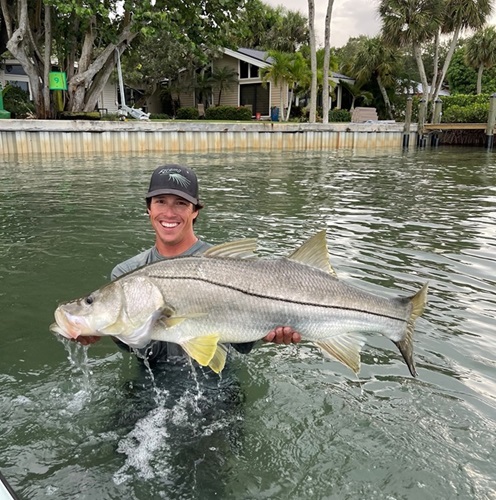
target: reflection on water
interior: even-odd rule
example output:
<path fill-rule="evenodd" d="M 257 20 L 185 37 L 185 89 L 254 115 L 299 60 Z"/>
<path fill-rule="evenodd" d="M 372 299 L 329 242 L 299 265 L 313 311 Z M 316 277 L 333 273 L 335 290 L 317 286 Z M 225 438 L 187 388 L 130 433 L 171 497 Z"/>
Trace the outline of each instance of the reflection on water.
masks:
<path fill-rule="evenodd" d="M 187 163 L 197 169 L 206 206 L 196 226 L 200 236 L 213 243 L 244 237 L 258 237 L 262 255 L 285 255 L 318 230 L 326 227 L 332 264 L 341 278 L 378 294 L 413 293 L 427 280 L 430 285 L 429 306 L 417 323 L 415 348 L 419 379 L 411 379 L 399 353 L 387 339 L 371 338 L 363 353 L 359 378 L 309 345 L 285 347 L 263 346 L 246 356 L 233 353 L 229 371 L 220 379 L 187 365 L 166 365 L 150 373 L 106 339 L 89 349 L 69 347 L 47 332 L 57 303 L 101 286 L 116 263 L 151 245 L 153 235 L 145 214 L 144 195 L 152 168 L 165 161 L 159 157 L 0 159 L 1 226 L 0 255 L 0 302 L 4 329 L 0 351 L 0 448 L 0 469 L 23 498 L 241 498 L 491 498 L 496 490 L 496 356 L 496 278 L 496 170 L 493 154 L 478 149 L 450 149 L 372 154 L 359 152 L 246 154 L 175 156 L 165 160 Z"/>

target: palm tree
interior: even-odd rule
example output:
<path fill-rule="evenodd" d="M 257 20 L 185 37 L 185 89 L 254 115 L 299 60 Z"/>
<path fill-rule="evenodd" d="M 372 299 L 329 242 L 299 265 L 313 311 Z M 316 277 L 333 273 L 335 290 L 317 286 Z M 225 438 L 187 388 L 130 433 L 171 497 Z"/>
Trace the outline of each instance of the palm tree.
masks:
<path fill-rule="evenodd" d="M 444 11 L 444 3 L 438 0 L 380 0 L 379 11 L 382 21 L 382 35 L 385 42 L 392 47 L 407 48 L 411 47 L 418 68 L 425 97 L 428 99 L 427 91 L 429 87 L 422 57 L 422 45 L 437 38 L 440 32 Z"/>
<path fill-rule="evenodd" d="M 492 0 L 447 0 L 444 15 L 442 30 L 444 34 L 453 33 L 449 50 L 444 62 L 442 70 L 438 77 L 434 90 L 433 99 L 436 99 L 443 83 L 458 41 L 461 31 L 465 29 L 472 29 L 477 30 L 482 28 L 485 24 L 492 11 Z"/>
<path fill-rule="evenodd" d="M 232 86 L 238 82 L 238 73 L 233 69 L 225 66 L 219 69 L 215 69 L 213 73 L 211 74 L 210 81 L 213 88 L 218 90 L 217 106 L 220 106 L 222 94 L 223 90 L 229 90 Z"/>
<path fill-rule="evenodd" d="M 341 85 L 352 97 L 352 101 L 350 111 L 353 111 L 355 107 L 355 103 L 357 99 L 361 99 L 365 105 L 370 104 L 373 100 L 373 95 L 371 92 L 362 90 L 363 83 L 359 84 L 351 84 L 343 80 L 339 80 Z"/>
<path fill-rule="evenodd" d="M 289 89 L 289 93 L 287 114 L 285 120 L 288 121 L 290 116 L 291 108 L 295 89 L 297 85 L 301 86 L 305 86 L 307 82 L 311 79 L 310 69 L 306 61 L 301 52 L 297 52 L 291 56 L 287 70 L 286 79 Z"/>
<path fill-rule="evenodd" d="M 472 67 L 478 71 L 477 84 L 477 94 L 482 94 L 482 77 L 484 69 L 488 69 L 496 65 L 496 29 L 492 26 L 487 26 L 487 27 L 476 32 L 467 42 L 465 54 L 465 61 L 467 65 Z"/>
<path fill-rule="evenodd" d="M 280 104 L 279 121 L 284 120 L 284 88 L 290 78 L 291 78 L 289 68 L 292 61 L 293 55 L 288 53 L 277 51 L 269 51 L 266 60 L 271 59 L 270 66 L 260 69 L 260 74 L 262 81 L 262 83 L 265 87 L 270 79 L 274 85 L 279 86 L 280 98 Z"/>
<path fill-rule="evenodd" d="M 392 107 L 386 90 L 386 86 L 395 85 L 395 76 L 397 72 L 400 59 L 400 55 L 399 51 L 385 44 L 382 38 L 378 36 L 377 37 L 365 39 L 360 45 L 352 63 L 354 71 L 353 72 L 356 76 L 358 85 L 362 85 L 372 78 L 376 79 L 385 104 L 387 114 L 390 119 L 393 119 Z"/>

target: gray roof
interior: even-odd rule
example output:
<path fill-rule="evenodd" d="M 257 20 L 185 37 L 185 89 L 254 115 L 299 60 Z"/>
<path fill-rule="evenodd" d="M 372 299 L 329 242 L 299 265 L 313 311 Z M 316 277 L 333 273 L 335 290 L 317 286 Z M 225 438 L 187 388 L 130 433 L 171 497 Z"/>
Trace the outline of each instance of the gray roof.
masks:
<path fill-rule="evenodd" d="M 268 57 L 268 52 L 254 49 L 244 48 L 238 48 L 237 52 L 238 52 L 258 60 L 265 62 L 272 62 L 272 58 Z"/>

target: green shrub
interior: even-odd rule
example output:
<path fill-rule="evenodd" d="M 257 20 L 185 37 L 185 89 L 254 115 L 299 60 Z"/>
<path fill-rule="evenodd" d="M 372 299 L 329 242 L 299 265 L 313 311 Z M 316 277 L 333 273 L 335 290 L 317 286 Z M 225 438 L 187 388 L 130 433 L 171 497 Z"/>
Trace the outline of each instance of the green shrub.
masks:
<path fill-rule="evenodd" d="M 58 118 L 62 120 L 100 120 L 101 116 L 98 111 L 86 112 L 70 112 L 64 111 L 59 114 Z"/>
<path fill-rule="evenodd" d="M 490 94 L 481 94 L 477 95 L 471 94 L 458 94 L 451 96 L 442 96 L 441 100 L 443 104 L 443 111 L 448 109 L 453 106 L 464 107 L 474 105 L 485 105 L 489 103 Z"/>
<path fill-rule="evenodd" d="M 199 114 L 197 109 L 193 107 L 183 107 L 178 109 L 176 114 L 176 118 L 182 120 L 198 120 L 199 118 Z"/>
<path fill-rule="evenodd" d="M 12 118 L 22 119 L 35 113 L 35 107 L 29 98 L 29 93 L 14 85 L 7 84 L 3 92 L 4 109 L 10 112 Z"/>
<path fill-rule="evenodd" d="M 450 105 L 447 109 L 443 109 L 442 120 L 443 123 L 483 123 L 487 122 L 489 110 L 489 103 L 483 104 L 479 103 L 464 106 L 456 105 Z"/>
<path fill-rule="evenodd" d="M 329 112 L 329 122 L 350 122 L 351 120 L 351 115 L 350 111 L 342 109 L 334 109 L 330 111 Z"/>
<path fill-rule="evenodd" d="M 167 114 L 163 113 L 158 113 L 154 114 L 150 114 L 150 117 L 148 117 L 152 120 L 169 120 L 170 118 L 171 117 Z"/>
<path fill-rule="evenodd" d="M 245 107 L 219 106 L 215 106 L 207 108 L 205 115 L 206 119 L 213 120 L 219 120 L 242 121 L 248 121 L 252 119 L 252 112 L 249 108 Z"/>
<path fill-rule="evenodd" d="M 106 113 L 101 115 L 101 120 L 104 121 L 120 121 L 121 119 L 120 115 L 119 115 L 116 113 Z"/>

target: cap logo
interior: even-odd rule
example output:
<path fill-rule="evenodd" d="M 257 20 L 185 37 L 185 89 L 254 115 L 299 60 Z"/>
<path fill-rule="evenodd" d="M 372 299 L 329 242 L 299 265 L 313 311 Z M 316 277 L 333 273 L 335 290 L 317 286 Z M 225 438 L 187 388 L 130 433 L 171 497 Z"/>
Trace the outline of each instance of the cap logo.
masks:
<path fill-rule="evenodd" d="M 181 169 L 166 168 L 168 169 L 163 169 L 158 172 L 161 175 L 169 174 L 169 180 L 175 183 L 184 188 L 188 188 L 191 183 L 191 181 L 187 178 L 181 174 Z"/>

